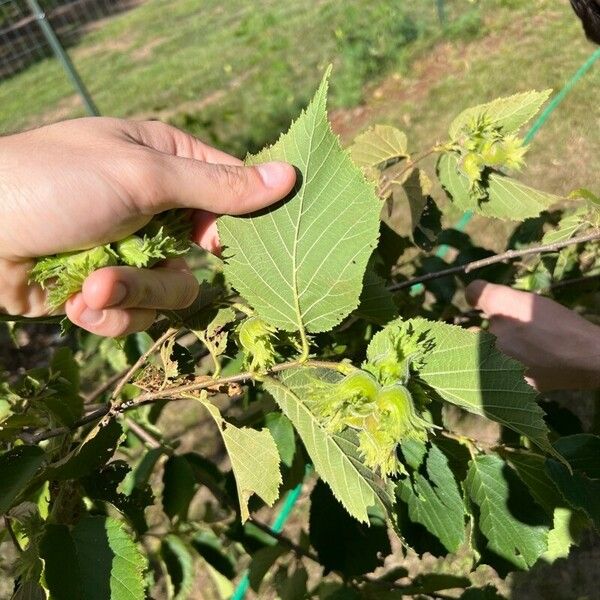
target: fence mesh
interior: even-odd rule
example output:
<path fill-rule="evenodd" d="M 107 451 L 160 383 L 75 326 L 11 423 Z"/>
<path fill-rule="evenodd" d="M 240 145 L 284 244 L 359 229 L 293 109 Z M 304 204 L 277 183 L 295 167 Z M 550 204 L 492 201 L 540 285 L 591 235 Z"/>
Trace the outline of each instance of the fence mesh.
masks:
<path fill-rule="evenodd" d="M 52 50 L 43 35 L 30 8 L 25 0 L 0 0 L 0 82 L 20 72 L 36 62 L 52 55 Z M 78 0 L 66 2 L 58 0 L 42 0 L 39 4 L 63 45 L 67 47 L 77 43 L 82 35 L 101 20 L 130 8 L 136 4 L 136 0 Z"/>

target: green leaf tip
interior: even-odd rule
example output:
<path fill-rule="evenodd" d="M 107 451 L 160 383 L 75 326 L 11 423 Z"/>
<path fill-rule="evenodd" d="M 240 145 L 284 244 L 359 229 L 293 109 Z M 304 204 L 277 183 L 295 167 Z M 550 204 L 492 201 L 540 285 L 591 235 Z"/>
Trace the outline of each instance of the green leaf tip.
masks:
<path fill-rule="evenodd" d="M 368 260 L 378 241 L 380 205 L 372 185 L 367 183 L 360 169 L 353 164 L 348 152 L 342 148 L 327 119 L 326 106 L 329 73 L 328 68 L 311 102 L 275 144 L 246 159 L 246 163 L 251 165 L 276 160 L 292 163 L 300 173 L 296 186 L 285 201 L 252 215 L 243 217 L 223 216 L 218 221 L 219 234 L 224 248 L 225 273 L 235 289 L 249 302 L 264 321 L 282 331 L 299 333 L 303 348 L 303 358 L 308 356 L 308 334 L 328 331 L 338 324 L 358 306 L 364 275 Z"/>

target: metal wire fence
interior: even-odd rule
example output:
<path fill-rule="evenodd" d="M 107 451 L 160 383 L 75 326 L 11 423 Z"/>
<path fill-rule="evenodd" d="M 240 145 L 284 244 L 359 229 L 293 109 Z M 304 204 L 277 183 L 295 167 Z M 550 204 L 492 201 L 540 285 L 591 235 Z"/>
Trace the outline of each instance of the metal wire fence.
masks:
<path fill-rule="evenodd" d="M 39 17 L 32 8 L 31 3 L 26 0 L 0 0 L 0 82 L 18 73 L 40 60 L 53 55 L 52 48 L 39 25 Z M 78 42 L 82 35 L 100 21 L 105 18 L 128 9 L 137 4 L 140 0 L 40 0 L 39 4 L 44 16 L 63 45 L 67 47 Z"/>

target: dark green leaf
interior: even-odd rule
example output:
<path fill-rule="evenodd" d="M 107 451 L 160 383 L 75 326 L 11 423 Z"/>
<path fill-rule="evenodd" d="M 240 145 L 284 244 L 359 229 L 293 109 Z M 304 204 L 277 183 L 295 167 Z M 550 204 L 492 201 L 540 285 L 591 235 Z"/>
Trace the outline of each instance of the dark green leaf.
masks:
<path fill-rule="evenodd" d="M 539 521 L 535 511 L 531 511 L 531 501 L 526 489 L 520 481 L 501 458 L 495 455 L 481 455 L 472 460 L 465 485 L 470 498 L 479 508 L 479 526 L 488 541 L 488 549 L 518 568 L 524 569 L 533 565 L 547 548 L 548 522 Z"/>
<path fill-rule="evenodd" d="M 183 600 L 187 599 L 193 587 L 194 579 L 193 558 L 187 545 L 177 536 L 173 534 L 169 534 L 162 540 L 160 552 L 168 572 L 170 588 L 171 592 L 170 596 L 175 600 Z"/>
<path fill-rule="evenodd" d="M 447 549 L 452 552 L 456 552 L 465 541 L 465 518 L 466 512 L 463 499 L 453 474 L 449 467 L 447 457 L 433 444 L 428 452 L 425 463 L 426 471 L 421 470 L 413 472 L 410 477 L 401 479 L 398 483 L 398 492 L 402 500 L 407 503 L 410 519 L 425 526 L 429 532 L 438 537 Z"/>
<path fill-rule="evenodd" d="M 600 481 L 594 479 L 590 479 L 581 473 L 576 472 L 571 474 L 565 466 L 553 460 L 549 459 L 546 464 L 547 473 L 558 488 L 563 496 L 572 507 L 583 510 L 594 522 L 596 526 L 600 528 Z"/>
<path fill-rule="evenodd" d="M 117 447 L 122 434 L 121 424 L 112 419 L 108 424 L 96 426 L 76 449 L 70 452 L 66 457 L 47 468 L 44 474 L 47 479 L 54 480 L 60 480 L 77 479 L 85 476 L 107 463 L 114 453 Z"/>
<path fill-rule="evenodd" d="M 176 517 L 184 520 L 187 516 L 189 505 L 196 491 L 196 483 L 194 472 L 187 459 L 183 456 L 171 456 L 165 464 L 163 476 L 163 497 L 162 502 L 165 513 L 172 519 Z"/>
<path fill-rule="evenodd" d="M 278 544 L 273 546 L 268 546 L 257 551 L 252 557 L 249 568 L 248 574 L 251 588 L 258 593 L 260 585 L 265 576 L 278 559 L 289 550 L 283 546 Z"/>
<path fill-rule="evenodd" d="M 130 536 L 119 522 L 109 517 L 97 516 L 89 516 L 82 519 L 76 526 L 72 532 L 76 550 L 83 592 L 82 600 L 141 600 L 145 597 L 143 573 L 146 567 L 146 561 Z"/>
<path fill-rule="evenodd" d="M 235 563 L 225 552 L 220 539 L 212 533 L 206 532 L 199 532 L 191 541 L 192 546 L 204 560 L 220 573 L 229 579 L 235 578 Z"/>
<path fill-rule="evenodd" d="M 147 526 L 144 514 L 145 509 L 152 504 L 154 499 L 152 491 L 148 484 L 132 488 L 127 494 L 118 490 L 121 484 L 130 471 L 129 466 L 123 461 L 113 461 L 95 473 L 83 479 L 82 482 L 86 495 L 95 500 L 109 502 L 129 519 L 135 530 L 139 533 L 143 533 L 147 530 Z"/>
<path fill-rule="evenodd" d="M 569 463 L 574 471 L 580 472 L 591 479 L 600 479 L 600 437 L 589 434 L 579 434 L 560 438 L 553 444 L 556 449 Z"/>
<path fill-rule="evenodd" d="M 44 462 L 45 454 L 41 448 L 34 446 L 19 446 L 0 455 L 0 514 L 6 513 L 20 494 L 28 485 L 32 480 Z"/>
<path fill-rule="evenodd" d="M 99 516 L 87 516 L 80 521 L 71 532 L 66 525 L 47 524 L 40 544 L 40 556 L 45 560 L 45 580 L 53 600 L 139 600 L 145 598 L 143 574 L 147 564 L 130 536 L 118 521 L 111 518 Z"/>
<path fill-rule="evenodd" d="M 318 555 L 322 565 L 328 570 L 340 571 L 347 576 L 359 575 L 373 571 L 383 563 L 383 558 L 392 552 L 385 522 L 380 518 L 373 516 L 369 525 L 361 524 L 350 516 L 344 508 L 335 498 L 327 485 L 320 480 L 311 494 L 310 525 L 310 540 Z"/>
<path fill-rule="evenodd" d="M 387 289 L 387 285 L 384 279 L 376 272 L 373 260 L 368 263 L 365 273 L 359 305 L 354 314 L 359 317 L 368 321 L 381 325 L 386 323 L 398 315 L 398 310 L 394 302 L 392 293 Z"/>
<path fill-rule="evenodd" d="M 83 592 L 80 574 L 78 568 L 78 562 L 75 545 L 69 529 L 66 525 L 48 523 L 45 527 L 44 534 L 40 543 L 40 556 L 45 562 L 44 574 L 45 582 L 53 600 L 83 600 Z"/>

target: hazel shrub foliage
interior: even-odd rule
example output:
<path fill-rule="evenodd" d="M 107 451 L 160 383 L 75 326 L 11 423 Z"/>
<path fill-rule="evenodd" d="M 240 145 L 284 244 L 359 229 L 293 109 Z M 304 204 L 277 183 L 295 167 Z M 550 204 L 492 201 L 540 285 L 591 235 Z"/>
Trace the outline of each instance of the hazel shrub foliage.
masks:
<path fill-rule="evenodd" d="M 70 333 L 70 343 L 57 350 L 48 365 L 8 377 L 0 394 L 0 508 L 6 520 L 1 546 L 13 555 L 14 599 L 39 598 L 141 600 L 148 594 L 180 599 L 192 595 L 198 571 L 218 597 L 228 597 L 246 567 L 253 592 L 287 598 L 371 598 L 430 597 L 449 589 L 464 588 L 464 598 L 501 598 L 492 586 L 479 589 L 470 576 L 481 563 L 493 566 L 501 574 L 566 556 L 585 530 L 598 526 L 598 437 L 550 402 L 541 403 L 524 379 L 524 367 L 495 349 L 493 336 L 466 327 L 480 323 L 464 309 L 460 292 L 470 276 L 448 277 L 393 293 L 390 284 L 490 254 L 461 232 L 441 228 L 441 214 L 455 207 L 476 212 L 478 219 L 516 220 L 507 249 L 571 238 L 599 227 L 600 200 L 587 190 L 576 190 L 568 202 L 526 185 L 514 175 L 524 168 L 527 149 L 521 131 L 549 98 L 549 92 L 525 92 L 460 112 L 441 143 L 414 151 L 406 134 L 392 125 L 377 125 L 358 136 L 348 150 L 341 147 L 326 118 L 328 72 L 310 104 L 276 143 L 245 161 L 286 160 L 299 170 L 298 184 L 286 200 L 255 215 L 218 219 L 223 258 L 206 261 L 197 271 L 203 281 L 197 302 L 185 311 L 165 311 L 147 333 L 106 341 L 82 332 Z M 98 268 L 119 263 L 144 268 L 189 251 L 189 216 L 184 210 L 161 213 L 135 235 L 100 247 L 37 259 L 30 278 L 48 290 L 48 308 L 56 309 Z M 513 265 L 499 264 L 481 273 L 487 278 L 550 294 L 554 283 L 600 272 L 596 245 L 575 245 Z M 376 577 L 365 575 L 380 566 L 392 551 L 402 554 L 409 548 L 449 558 L 457 551 L 463 558 L 459 574 L 423 573 L 411 581 L 401 566 Z M 268 508 L 303 483 L 310 491 L 310 517 L 294 540 L 268 533 Z M 224 452 L 187 450 L 165 431 L 165 420 L 185 419 L 185 406 L 198 406 Z M 569 305 L 587 306 L 587 294 L 560 285 L 555 297 Z M 314 580 L 305 567 L 316 560 L 327 576 Z M 431 253 L 441 243 L 451 248 L 445 261 Z M 493 440 L 470 433 L 479 430 L 495 432 Z M 388 562 L 401 565 L 402 555 Z"/>

